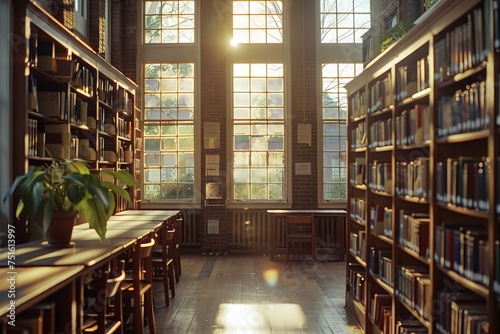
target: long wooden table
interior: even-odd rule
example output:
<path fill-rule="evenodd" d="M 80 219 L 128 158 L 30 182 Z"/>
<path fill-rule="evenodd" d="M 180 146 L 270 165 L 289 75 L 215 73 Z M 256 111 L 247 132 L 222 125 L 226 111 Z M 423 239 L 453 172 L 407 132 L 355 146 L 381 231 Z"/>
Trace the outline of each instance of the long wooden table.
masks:
<path fill-rule="evenodd" d="M 116 259 L 139 240 L 159 230 L 167 220 L 177 215 L 179 211 L 170 211 L 152 212 L 155 210 L 149 210 L 134 216 L 121 215 L 112 216 L 108 222 L 107 228 L 106 239 L 101 242 L 95 230 L 89 228 L 88 224 L 76 225 L 73 230 L 71 247 L 63 248 L 53 247 L 41 241 L 35 241 L 15 246 L 15 267 L 9 269 L 8 257 L 9 253 L 7 249 L 0 249 L 0 272 L 4 278 L 7 272 L 17 271 L 17 283 L 23 298 L 19 299 L 21 295 L 17 295 L 16 302 L 18 306 L 24 306 L 16 312 L 20 312 L 26 309 L 50 295 L 60 291 L 63 303 L 60 312 L 65 313 L 57 317 L 61 324 L 69 324 L 69 332 L 77 334 L 81 319 L 80 302 L 83 289 L 84 277 L 89 273 Z M 3 312 L 8 310 L 2 306 L 10 301 L 7 295 L 2 294 L 0 301 Z M 7 282 L 1 281 L 0 286 L 2 291 L 7 291 L 3 285 Z M 33 284 L 33 278 L 37 284 Z"/>
<path fill-rule="evenodd" d="M 266 210 L 269 217 L 270 227 L 270 260 L 275 260 L 277 252 L 278 224 L 278 217 L 282 217 L 286 219 L 286 216 L 291 214 L 296 215 L 312 215 L 314 218 L 319 217 L 331 217 L 338 218 L 334 220 L 336 229 L 337 241 L 339 247 L 334 250 L 334 255 L 339 255 L 343 261 L 345 253 L 345 234 L 346 210 L 338 210 L 340 209 L 330 210 L 317 209 L 311 210 L 294 210 L 277 209 L 273 210 Z M 284 252 L 284 249 L 280 250 Z"/>
<path fill-rule="evenodd" d="M 83 265 L 76 265 L 74 266 L 52 266 L 22 267 L 11 269 L 4 267 L 0 268 L 0 292 L 0 317 L 13 313 L 17 315 L 30 308 L 54 293 L 56 291 L 60 290 L 73 283 L 83 269 Z"/>

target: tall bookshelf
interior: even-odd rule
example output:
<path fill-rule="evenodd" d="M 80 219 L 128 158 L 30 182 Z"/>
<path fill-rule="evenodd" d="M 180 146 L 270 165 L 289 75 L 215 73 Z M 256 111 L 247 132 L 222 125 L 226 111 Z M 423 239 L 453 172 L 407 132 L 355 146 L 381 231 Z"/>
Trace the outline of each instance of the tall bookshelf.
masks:
<path fill-rule="evenodd" d="M 83 160 L 95 171 L 106 169 L 130 171 L 140 182 L 138 171 L 142 157 L 140 145 L 142 141 L 140 122 L 142 118 L 140 110 L 136 108 L 135 95 L 138 88 L 136 84 L 107 62 L 78 37 L 52 17 L 44 8 L 30 1 L 19 1 L 14 4 L 14 22 L 19 23 L 14 25 L 13 92 L 15 98 L 13 118 L 14 129 L 13 134 L 14 149 L 13 164 L 14 175 L 24 174 L 31 166 L 42 166 L 61 159 L 78 158 Z M 129 207 L 137 208 L 140 200 L 140 190 L 129 188 L 132 201 L 131 205 L 120 198 L 116 205 L 116 210 L 121 211 Z M 20 223 L 17 236 L 19 242 L 27 241 L 28 235 L 24 224 Z"/>
<path fill-rule="evenodd" d="M 498 8 L 498 0 L 441 0 L 419 19 L 415 28 L 397 43 L 368 64 L 362 73 L 346 86 L 349 100 L 348 133 L 348 194 L 346 307 L 366 333 L 399 333 L 400 328 L 410 328 L 420 333 L 497 333 L 500 329 L 500 238 L 498 180 L 500 138 L 498 70 L 500 38 Z"/>

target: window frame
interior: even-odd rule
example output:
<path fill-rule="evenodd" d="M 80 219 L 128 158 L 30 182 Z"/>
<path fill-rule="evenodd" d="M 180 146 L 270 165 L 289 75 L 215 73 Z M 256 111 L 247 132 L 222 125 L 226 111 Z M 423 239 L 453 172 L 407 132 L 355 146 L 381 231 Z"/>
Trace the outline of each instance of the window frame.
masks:
<path fill-rule="evenodd" d="M 291 82 L 289 28 L 287 8 L 289 0 L 282 0 L 283 6 L 282 22 L 283 36 L 283 43 L 273 43 L 269 44 L 255 43 L 249 43 L 234 45 L 229 49 L 226 68 L 228 86 L 227 91 L 227 109 L 226 113 L 227 117 L 227 126 L 226 136 L 227 148 L 226 170 L 227 172 L 226 182 L 227 207 L 233 209 L 252 208 L 256 209 L 291 208 L 292 202 L 292 180 L 292 170 L 291 119 Z M 237 63 L 278 63 L 283 64 L 284 90 L 284 170 L 284 199 L 279 201 L 267 200 L 243 200 L 233 199 L 233 154 L 234 150 L 233 143 L 233 65 Z M 228 25 L 232 31 L 232 24 L 233 16 L 231 13 Z M 232 2 L 230 6 L 232 12 Z"/>
<path fill-rule="evenodd" d="M 200 209 L 202 205 L 201 198 L 201 107 L 201 82 L 200 78 L 201 74 L 200 28 L 199 0 L 195 0 L 195 43 L 165 44 L 148 44 L 144 43 L 144 34 L 138 37 L 140 41 L 138 45 L 138 51 L 140 55 L 140 60 L 137 64 L 138 82 L 144 82 L 145 78 L 144 68 L 147 63 L 194 63 L 194 106 L 195 110 L 193 123 L 195 128 L 194 133 L 194 197 L 190 200 L 181 200 L 141 201 L 141 208 L 146 209 L 172 208 L 181 209 Z M 139 20 L 138 24 L 143 26 L 144 22 L 144 2 L 138 1 Z M 136 98 L 144 116 L 144 91 L 141 90 Z M 141 175 L 144 175 L 144 160 L 140 169 Z M 141 179 L 140 189 L 144 192 L 144 183 Z M 144 148 L 144 136 L 142 137 Z"/>
<path fill-rule="evenodd" d="M 317 154 L 318 158 L 317 163 L 317 171 L 318 179 L 317 188 L 318 208 L 323 208 L 327 209 L 336 208 L 345 208 L 347 204 L 347 199 L 327 200 L 325 199 L 323 186 L 324 182 L 324 177 L 323 173 L 324 165 L 323 133 L 322 100 L 322 64 L 327 63 L 356 63 L 363 64 L 363 47 L 362 43 L 321 43 L 321 0 L 316 0 L 316 26 L 317 30 L 316 39 L 316 74 L 318 91 L 317 98 L 317 129 L 318 147 Z M 345 153 L 347 156 L 347 147 Z"/>
<path fill-rule="evenodd" d="M 74 2 L 74 29 L 80 34 L 87 39 L 88 35 L 89 24 L 88 20 L 89 12 L 89 0 L 77 0 L 81 2 L 81 9 L 83 10 L 83 14 L 80 10 L 80 8 L 77 8 L 77 1 Z"/>

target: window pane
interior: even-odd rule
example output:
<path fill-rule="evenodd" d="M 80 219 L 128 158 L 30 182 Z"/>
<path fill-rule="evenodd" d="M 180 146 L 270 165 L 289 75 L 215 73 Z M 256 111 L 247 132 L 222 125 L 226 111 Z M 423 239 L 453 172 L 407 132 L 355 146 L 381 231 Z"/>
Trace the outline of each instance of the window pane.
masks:
<path fill-rule="evenodd" d="M 147 121 L 144 125 L 144 151 L 144 199 L 153 201 L 168 200 L 192 200 L 194 195 L 194 63 L 165 63 L 161 64 L 145 64 L 145 91 L 156 92 L 152 94 L 148 93 L 144 94 L 145 104 L 144 117 Z M 175 10 L 177 1 L 164 2 L 164 9 Z"/>
<path fill-rule="evenodd" d="M 253 64 L 233 64 L 233 90 L 239 92 L 233 92 L 233 160 L 234 164 L 233 177 L 233 199 L 243 200 L 276 201 L 284 200 L 284 181 L 284 144 L 285 140 L 284 127 L 284 92 L 283 64 L 269 64 L 255 63 Z M 241 107 L 245 103 L 250 103 L 253 107 L 249 109 Z M 241 102 L 247 97 L 249 101 Z"/>
<path fill-rule="evenodd" d="M 362 43 L 360 28 L 369 29 L 371 25 L 370 10 L 370 0 L 320 0 L 320 9 L 321 43 Z"/>
<path fill-rule="evenodd" d="M 195 17 L 195 1 L 158 1 L 148 1 L 144 2 L 144 10 L 145 14 L 144 23 L 144 36 L 146 44 L 159 43 L 194 43 Z"/>
<path fill-rule="evenodd" d="M 264 1 L 233 1 L 232 8 L 233 18 L 233 40 L 237 43 L 283 43 L 283 34 L 282 30 L 283 22 L 283 10 L 282 1 L 262 0 Z"/>
<path fill-rule="evenodd" d="M 323 196 L 323 200 L 340 200 L 346 198 L 346 152 L 347 131 L 346 124 L 347 96 L 344 87 L 345 83 L 351 81 L 355 76 L 361 72 L 362 68 L 359 64 L 341 63 L 330 63 L 322 65 L 322 87 L 323 91 L 322 95 L 323 137 Z"/>

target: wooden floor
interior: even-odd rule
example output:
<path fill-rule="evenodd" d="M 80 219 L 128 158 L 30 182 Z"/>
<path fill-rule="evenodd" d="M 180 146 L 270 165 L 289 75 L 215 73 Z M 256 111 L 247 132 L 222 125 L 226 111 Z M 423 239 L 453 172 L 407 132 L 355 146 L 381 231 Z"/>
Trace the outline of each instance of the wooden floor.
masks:
<path fill-rule="evenodd" d="M 195 254 L 182 254 L 182 275 L 177 287 L 177 295 L 171 302 L 169 307 L 165 307 L 162 285 L 155 285 L 156 325 L 158 333 L 329 333 L 342 334 L 361 333 L 346 314 L 344 307 L 345 289 L 345 262 L 317 262 L 313 265 L 309 262 L 290 262 L 287 267 L 283 261 L 270 261 L 266 256 L 234 254 L 222 256 Z"/>

